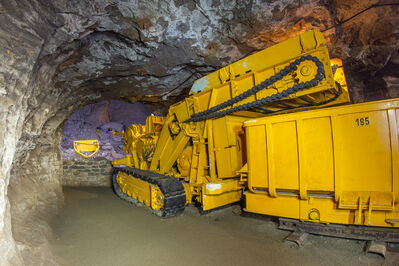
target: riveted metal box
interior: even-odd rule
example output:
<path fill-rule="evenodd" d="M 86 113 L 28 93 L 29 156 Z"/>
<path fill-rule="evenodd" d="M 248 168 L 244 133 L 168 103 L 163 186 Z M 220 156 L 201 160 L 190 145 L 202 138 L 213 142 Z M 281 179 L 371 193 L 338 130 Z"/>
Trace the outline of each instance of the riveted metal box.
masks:
<path fill-rule="evenodd" d="M 384 226 L 399 226 L 398 204 L 399 200 L 399 146 L 398 142 L 399 126 L 399 99 L 342 106 L 288 114 L 284 114 L 250 120 L 244 123 L 246 135 L 248 162 L 248 190 L 246 194 L 247 210 L 253 212 L 319 222 Z"/>

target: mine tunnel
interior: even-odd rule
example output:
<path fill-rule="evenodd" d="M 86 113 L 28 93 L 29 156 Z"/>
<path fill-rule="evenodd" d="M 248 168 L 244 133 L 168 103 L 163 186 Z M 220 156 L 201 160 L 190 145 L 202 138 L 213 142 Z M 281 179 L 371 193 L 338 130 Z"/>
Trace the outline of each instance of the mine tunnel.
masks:
<path fill-rule="evenodd" d="M 111 187 L 112 161 L 124 156 L 122 138 L 113 139 L 109 130 L 119 130 L 130 123 L 145 124 L 145 118 L 150 115 L 165 116 L 169 107 L 187 97 L 195 81 L 236 61 L 310 30 L 320 30 L 331 58 L 342 58 L 351 104 L 399 98 L 399 51 L 398 47 L 399 3 L 385 0 L 278 1 L 186 1 L 182 0 L 154 1 L 89 1 L 3 0 L 0 4 L 1 54 L 0 87 L 1 128 L 0 139 L 0 265 L 144 265 L 234 265 L 301 264 L 378 265 L 384 262 L 383 257 L 366 255 L 363 251 L 364 242 L 311 235 L 310 242 L 301 249 L 293 249 L 281 242 L 289 233 L 277 229 L 275 218 L 247 214 L 238 204 L 216 212 L 199 213 L 197 207 L 191 205 L 179 216 L 161 220 L 144 209 L 129 205 L 117 197 Z M 101 145 L 99 153 L 90 159 L 79 158 L 73 150 L 73 140 L 100 138 Z"/>

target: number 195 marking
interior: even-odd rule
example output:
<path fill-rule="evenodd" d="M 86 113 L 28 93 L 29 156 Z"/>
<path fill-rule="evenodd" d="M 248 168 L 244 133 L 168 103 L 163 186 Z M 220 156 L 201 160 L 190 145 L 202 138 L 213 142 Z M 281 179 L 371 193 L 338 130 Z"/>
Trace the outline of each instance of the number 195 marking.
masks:
<path fill-rule="evenodd" d="M 356 118 L 355 123 L 356 121 L 357 126 L 366 126 L 370 124 L 370 122 L 369 117 L 365 117 L 363 118 Z"/>

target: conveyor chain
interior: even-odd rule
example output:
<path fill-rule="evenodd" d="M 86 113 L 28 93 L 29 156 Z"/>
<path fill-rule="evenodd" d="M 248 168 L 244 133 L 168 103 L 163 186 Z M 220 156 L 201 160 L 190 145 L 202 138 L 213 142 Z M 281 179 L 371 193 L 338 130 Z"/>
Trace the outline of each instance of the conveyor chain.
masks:
<path fill-rule="evenodd" d="M 151 209 L 154 214 L 163 218 L 173 217 L 183 212 L 185 206 L 186 200 L 186 196 L 183 184 L 177 179 L 149 171 L 126 167 L 122 168 L 116 166 L 113 173 L 113 187 L 117 195 L 121 198 L 133 204 L 137 204 L 139 202 L 126 194 L 122 191 L 116 179 L 119 172 L 123 172 L 134 177 L 159 187 L 164 195 L 164 207 L 161 211 L 156 211 Z"/>
<path fill-rule="evenodd" d="M 238 111 L 242 111 L 256 108 L 263 105 L 278 101 L 286 97 L 299 91 L 317 86 L 320 81 L 323 80 L 325 72 L 322 62 L 316 57 L 309 55 L 296 59 L 296 60 L 284 68 L 278 73 L 271 77 L 265 80 L 259 84 L 235 97 L 228 100 L 205 111 L 194 114 L 187 120 L 184 122 L 196 122 L 214 118 L 222 117 Z M 303 61 L 313 61 L 317 67 L 317 73 L 313 79 L 309 81 L 295 85 L 283 91 L 255 101 L 240 105 L 221 111 L 220 110 L 237 103 L 251 96 L 277 82 L 290 73 L 297 70 L 297 68 Z"/>

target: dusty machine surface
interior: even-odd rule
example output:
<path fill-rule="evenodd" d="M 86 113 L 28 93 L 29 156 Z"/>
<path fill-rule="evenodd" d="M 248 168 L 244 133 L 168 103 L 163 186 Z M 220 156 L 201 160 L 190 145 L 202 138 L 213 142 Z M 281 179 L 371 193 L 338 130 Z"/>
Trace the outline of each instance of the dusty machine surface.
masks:
<path fill-rule="evenodd" d="M 298 220 L 313 223 L 375 226 L 389 228 L 399 227 L 399 145 L 398 141 L 399 99 L 351 105 L 341 61 L 337 59 L 330 60 L 323 36 L 319 31 L 310 31 L 247 57 L 197 80 L 192 87 L 191 95 L 184 100 L 171 106 L 166 117 L 148 116 L 145 126 L 135 124 L 123 131 L 114 133 L 124 137 L 126 157 L 113 162 L 114 168 L 113 183 L 115 191 L 120 197 L 130 202 L 146 206 L 161 217 L 170 217 L 182 212 L 186 204 L 197 201 L 204 210 L 210 210 L 245 199 L 246 211 Z"/>

